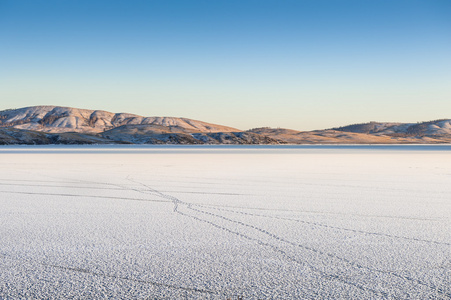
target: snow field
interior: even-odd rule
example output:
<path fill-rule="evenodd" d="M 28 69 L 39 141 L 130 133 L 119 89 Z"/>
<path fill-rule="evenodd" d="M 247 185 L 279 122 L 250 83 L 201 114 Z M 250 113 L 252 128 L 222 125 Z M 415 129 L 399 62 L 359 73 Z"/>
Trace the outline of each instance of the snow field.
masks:
<path fill-rule="evenodd" d="M 138 150 L 117 148 L 100 148 L 96 151 L 68 151 L 58 148 L 47 148 L 37 151 L 19 150 L 0 153 L 0 299 L 33 298 L 59 299 L 63 298 L 206 299 L 271 299 L 447 299 L 451 298 L 450 264 L 451 252 L 451 156 L 449 151 L 388 150 L 384 149 L 309 149 L 245 148 L 217 149 L 204 147 Z"/>

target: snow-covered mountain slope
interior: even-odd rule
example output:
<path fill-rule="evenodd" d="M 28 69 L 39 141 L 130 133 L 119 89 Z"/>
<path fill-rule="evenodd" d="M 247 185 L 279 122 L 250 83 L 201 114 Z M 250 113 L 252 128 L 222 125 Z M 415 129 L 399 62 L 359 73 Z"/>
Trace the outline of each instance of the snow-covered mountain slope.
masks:
<path fill-rule="evenodd" d="M 439 120 L 417 123 L 386 123 L 374 122 L 344 126 L 344 127 L 333 128 L 333 130 L 347 132 L 364 133 L 378 135 L 401 136 L 416 136 L 420 137 L 425 136 L 436 136 L 451 135 L 451 119 L 442 119 L 444 120 Z"/>
<path fill-rule="evenodd" d="M 451 135 L 451 122 L 450 118 L 445 120 L 439 120 L 415 124 L 407 128 L 407 134 L 412 135 Z"/>
<path fill-rule="evenodd" d="M 114 113 L 98 110 L 90 110 L 66 107 L 50 106 L 35 106 L 3 111 L 0 112 L 0 127 L 11 127 L 19 129 L 58 133 L 64 132 L 99 133 L 110 129 L 124 125 L 155 125 L 176 128 L 193 132 L 231 132 L 240 130 L 233 128 L 185 118 L 165 117 L 145 117 L 137 115 L 125 113 Z"/>

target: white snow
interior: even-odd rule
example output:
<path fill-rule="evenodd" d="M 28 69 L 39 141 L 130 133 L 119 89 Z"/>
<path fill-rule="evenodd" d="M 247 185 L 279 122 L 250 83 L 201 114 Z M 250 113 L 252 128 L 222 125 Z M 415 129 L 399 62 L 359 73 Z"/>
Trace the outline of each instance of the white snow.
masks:
<path fill-rule="evenodd" d="M 100 299 L 153 299 L 157 298 L 246 299 L 449 299 L 451 295 L 450 273 L 451 253 L 451 150 L 450 146 L 338 147 L 303 147 L 5 147 L 0 149 L 0 299 Z"/>

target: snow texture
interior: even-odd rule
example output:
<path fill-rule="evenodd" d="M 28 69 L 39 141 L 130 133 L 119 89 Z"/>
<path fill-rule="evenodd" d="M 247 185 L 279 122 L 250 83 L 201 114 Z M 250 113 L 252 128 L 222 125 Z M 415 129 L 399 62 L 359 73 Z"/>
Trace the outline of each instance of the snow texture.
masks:
<path fill-rule="evenodd" d="M 140 147 L 6 147 L 0 149 L 0 299 L 248 299 L 451 299 L 450 268 L 451 250 L 451 156 L 449 147 L 407 147 L 384 147 L 294 147 L 290 148 L 264 147 Z"/>

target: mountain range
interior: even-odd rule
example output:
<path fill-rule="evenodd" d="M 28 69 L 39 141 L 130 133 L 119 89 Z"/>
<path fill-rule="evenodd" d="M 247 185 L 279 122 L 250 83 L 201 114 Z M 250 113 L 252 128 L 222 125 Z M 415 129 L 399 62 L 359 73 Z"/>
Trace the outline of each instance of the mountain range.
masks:
<path fill-rule="evenodd" d="M 298 131 L 289 129 L 262 127 L 244 131 L 234 128 L 185 118 L 165 117 L 147 117 L 126 113 L 114 113 L 98 110 L 92 110 L 54 106 L 34 106 L 0 111 L 0 144 L 410 144 L 451 143 L 451 119 L 446 119 L 416 123 L 402 123 L 372 122 L 345 126 L 322 130 L 308 131 Z"/>

